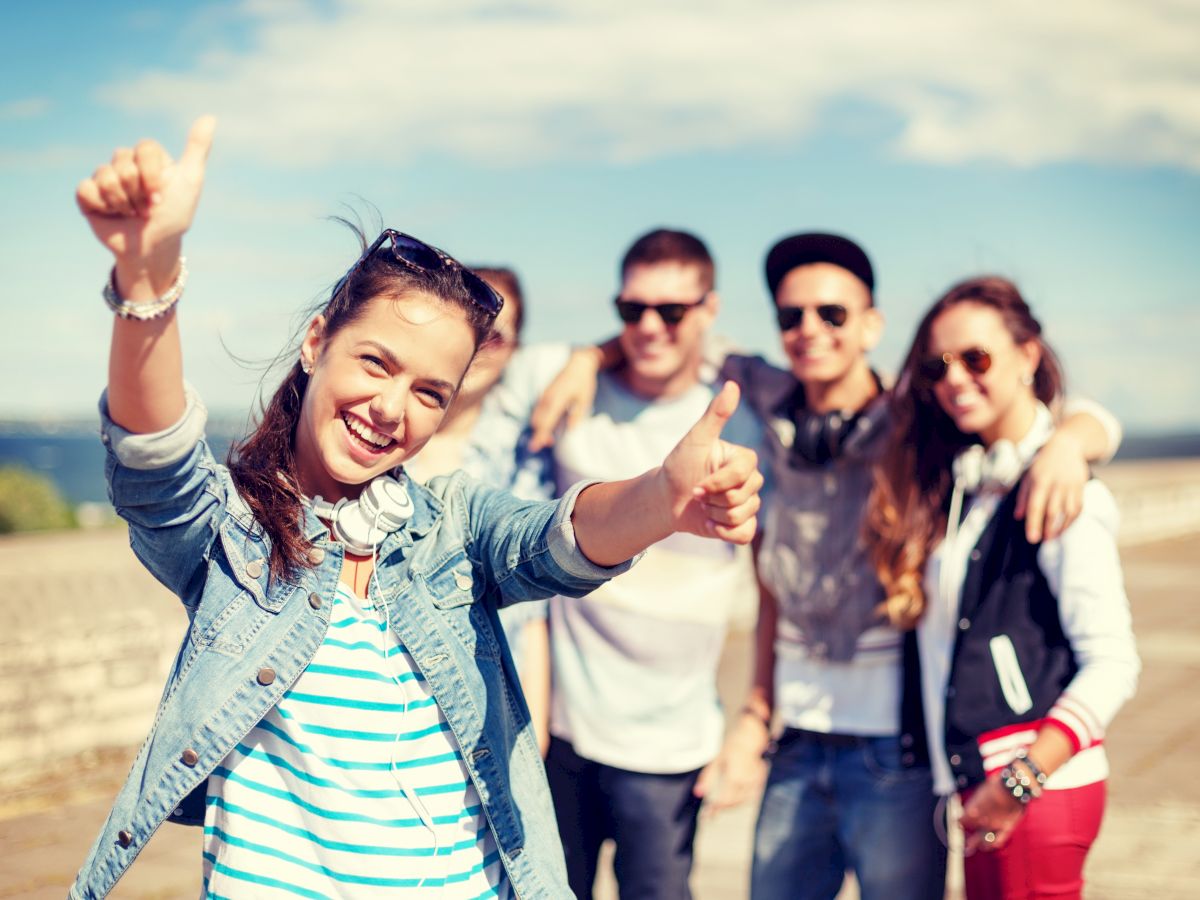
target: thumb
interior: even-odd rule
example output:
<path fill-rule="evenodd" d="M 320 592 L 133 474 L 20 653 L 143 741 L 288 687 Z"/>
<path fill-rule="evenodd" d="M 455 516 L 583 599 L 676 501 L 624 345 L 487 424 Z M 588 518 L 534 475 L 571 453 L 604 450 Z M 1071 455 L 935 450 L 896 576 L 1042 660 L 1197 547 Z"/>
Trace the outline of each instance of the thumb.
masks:
<path fill-rule="evenodd" d="M 185 167 L 203 169 L 211 149 L 216 126 L 216 117 L 211 115 L 205 115 L 197 119 L 193 124 L 189 132 L 184 150 L 179 163 Z"/>
<path fill-rule="evenodd" d="M 717 441 L 725 424 L 737 408 L 740 397 L 740 391 L 736 383 L 726 380 L 721 390 L 712 400 L 702 416 L 690 430 L 686 439 L 707 444 Z"/>

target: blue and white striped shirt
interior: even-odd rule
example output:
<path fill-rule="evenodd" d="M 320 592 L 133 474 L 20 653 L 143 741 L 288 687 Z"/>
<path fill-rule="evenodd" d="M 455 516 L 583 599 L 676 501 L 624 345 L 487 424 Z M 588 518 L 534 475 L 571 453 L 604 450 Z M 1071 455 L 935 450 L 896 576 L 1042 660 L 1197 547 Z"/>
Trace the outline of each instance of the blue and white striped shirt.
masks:
<path fill-rule="evenodd" d="M 275 707 L 218 766 L 209 780 L 204 841 L 204 877 L 207 897 L 330 897 L 433 896 L 454 900 L 511 896 L 495 843 L 457 743 L 415 663 L 386 624 L 383 610 L 338 584 L 327 635 L 310 665 Z"/>

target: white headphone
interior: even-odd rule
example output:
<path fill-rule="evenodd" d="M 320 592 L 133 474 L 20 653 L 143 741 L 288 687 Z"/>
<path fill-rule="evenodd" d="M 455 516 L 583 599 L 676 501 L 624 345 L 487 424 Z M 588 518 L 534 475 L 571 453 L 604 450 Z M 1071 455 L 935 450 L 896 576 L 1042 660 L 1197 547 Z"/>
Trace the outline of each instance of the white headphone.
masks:
<path fill-rule="evenodd" d="M 334 538 L 344 544 L 349 551 L 358 555 L 370 555 L 386 535 L 399 529 L 415 510 L 407 488 L 407 477 L 402 471 L 398 477 L 387 475 L 378 476 L 367 485 L 357 499 L 351 500 L 344 498 L 333 504 L 316 495 L 307 502 L 320 518 L 329 521 Z"/>
<path fill-rule="evenodd" d="M 1016 446 L 1012 441 L 998 440 L 988 449 L 979 444 L 973 444 L 961 451 L 953 461 L 952 472 L 955 484 L 968 494 L 986 489 L 1006 490 L 1016 483 L 1023 471 L 1024 465 Z"/>

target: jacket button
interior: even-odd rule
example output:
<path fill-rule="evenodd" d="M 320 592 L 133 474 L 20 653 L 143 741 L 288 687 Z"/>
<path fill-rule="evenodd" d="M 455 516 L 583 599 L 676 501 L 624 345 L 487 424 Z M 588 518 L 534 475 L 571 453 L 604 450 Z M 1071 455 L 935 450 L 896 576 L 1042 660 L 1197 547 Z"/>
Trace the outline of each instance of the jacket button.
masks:
<path fill-rule="evenodd" d="M 961 756 L 957 754 L 953 754 L 949 757 L 949 761 L 951 765 L 956 766 L 960 765 L 962 761 Z"/>
<path fill-rule="evenodd" d="M 260 685 L 269 686 L 275 681 L 276 673 L 274 669 L 269 667 L 264 667 L 257 673 L 257 680 Z"/>
<path fill-rule="evenodd" d="M 971 561 L 978 561 L 981 559 L 982 555 L 981 551 L 977 549 L 971 550 L 970 557 Z"/>
<path fill-rule="evenodd" d="M 911 734 L 906 733 L 901 735 L 900 739 L 900 743 L 902 747 L 908 748 L 913 746 L 914 740 Z"/>
<path fill-rule="evenodd" d="M 117 839 L 119 845 L 123 848 L 127 848 L 132 845 L 133 839 L 131 833 L 125 829 L 118 832 Z"/>
<path fill-rule="evenodd" d="M 959 775 L 956 780 L 956 783 L 961 787 L 966 786 L 968 780 L 965 775 Z"/>
<path fill-rule="evenodd" d="M 324 560 L 326 555 L 326 551 L 319 547 L 312 547 L 308 553 L 308 558 L 311 563 L 315 565 L 321 564 Z"/>
<path fill-rule="evenodd" d="M 322 606 L 322 599 L 318 593 L 313 592 L 308 595 L 308 602 L 311 608 L 318 611 Z"/>
<path fill-rule="evenodd" d="M 970 620 L 964 617 L 959 620 L 958 625 L 958 629 L 961 631 L 967 631 L 970 627 Z"/>
<path fill-rule="evenodd" d="M 196 750 L 189 747 L 184 750 L 181 755 L 181 760 L 183 764 L 189 767 L 193 767 L 199 762 L 199 756 Z"/>
<path fill-rule="evenodd" d="M 246 572 L 249 577 L 253 579 L 257 579 L 263 574 L 263 565 L 261 561 L 256 559 L 249 562 L 246 567 Z"/>
<path fill-rule="evenodd" d="M 470 576 L 460 573 L 455 576 L 456 584 L 460 590 L 466 590 L 470 588 L 472 584 L 472 580 Z"/>
<path fill-rule="evenodd" d="M 915 763 L 915 756 L 912 752 L 907 752 L 901 755 L 901 761 L 903 765 L 910 766 Z"/>

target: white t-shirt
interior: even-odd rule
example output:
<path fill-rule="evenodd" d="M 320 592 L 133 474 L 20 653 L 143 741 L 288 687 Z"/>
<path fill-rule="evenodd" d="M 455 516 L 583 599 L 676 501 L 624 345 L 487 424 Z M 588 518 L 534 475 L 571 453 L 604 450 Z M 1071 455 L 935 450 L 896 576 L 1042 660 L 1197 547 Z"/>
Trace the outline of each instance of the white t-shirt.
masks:
<path fill-rule="evenodd" d="M 732 612 L 758 595 L 749 550 L 712 539 L 678 533 L 650 547 L 637 566 L 581 599 L 553 598 L 550 613 L 553 678 L 550 733 L 569 742 L 582 757 L 611 766 L 645 773 L 682 773 L 705 766 L 719 750 L 724 724 L 716 689 L 716 670 Z M 600 376 L 592 417 L 560 438 L 555 450 L 560 489 L 581 479 L 619 479 L 632 477 L 658 465 L 703 413 L 715 393 L 713 384 L 700 383 L 677 397 L 650 401 L 632 394 L 614 375 Z M 758 448 L 761 430 L 754 416 L 740 407 L 721 434 L 724 440 Z"/>

